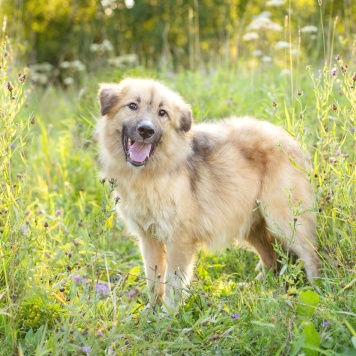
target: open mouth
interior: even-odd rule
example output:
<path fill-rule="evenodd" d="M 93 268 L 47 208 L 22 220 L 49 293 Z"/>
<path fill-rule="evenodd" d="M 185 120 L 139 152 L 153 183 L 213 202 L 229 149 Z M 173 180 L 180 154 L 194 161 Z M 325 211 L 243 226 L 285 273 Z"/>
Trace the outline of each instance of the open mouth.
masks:
<path fill-rule="evenodd" d="M 155 144 L 135 141 L 128 137 L 124 129 L 122 135 L 122 142 L 125 153 L 126 161 L 133 165 L 138 167 L 146 164 L 148 160 L 153 154 L 157 145 Z"/>

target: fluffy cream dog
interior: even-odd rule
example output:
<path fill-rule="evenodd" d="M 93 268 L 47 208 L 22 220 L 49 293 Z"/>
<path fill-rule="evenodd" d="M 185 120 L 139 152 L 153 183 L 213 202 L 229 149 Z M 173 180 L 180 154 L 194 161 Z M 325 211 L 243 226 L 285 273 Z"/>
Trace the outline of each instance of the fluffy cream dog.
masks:
<path fill-rule="evenodd" d="M 179 299 L 181 289 L 189 285 L 192 278 L 195 252 L 202 247 L 221 248 L 233 243 L 248 245 L 259 255 L 261 264 L 269 269 L 276 265 L 276 254 L 272 246 L 276 238 L 286 249 L 296 253 L 304 262 L 308 278 L 311 282 L 319 276 L 320 261 L 317 254 L 316 217 L 313 211 L 314 195 L 306 172 L 310 172 L 310 158 L 304 154 L 293 138 L 282 129 L 271 124 L 250 118 L 232 118 L 212 123 L 193 125 L 191 110 L 181 97 L 157 81 L 144 79 L 126 79 L 118 84 L 102 84 L 99 93 L 102 117 L 97 126 L 102 171 L 107 178 L 114 178 L 117 183 L 116 191 L 122 200 L 117 209 L 131 232 L 139 238 L 148 284 L 158 301 L 162 300 L 171 309 Z"/>

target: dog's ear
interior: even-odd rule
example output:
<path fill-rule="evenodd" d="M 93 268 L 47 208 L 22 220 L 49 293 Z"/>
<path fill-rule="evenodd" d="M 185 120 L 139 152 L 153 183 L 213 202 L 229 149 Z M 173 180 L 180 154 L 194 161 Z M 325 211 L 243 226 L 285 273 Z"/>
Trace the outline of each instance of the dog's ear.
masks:
<path fill-rule="evenodd" d="M 116 104 L 120 97 L 120 94 L 121 90 L 120 85 L 114 84 L 100 84 L 99 94 L 99 98 L 101 107 L 101 113 L 103 116 L 107 114 L 113 107 Z"/>
<path fill-rule="evenodd" d="M 192 125 L 192 113 L 191 109 L 189 105 L 185 105 L 187 106 L 182 110 L 181 109 L 180 126 L 180 130 L 184 132 L 186 132 L 190 130 Z"/>

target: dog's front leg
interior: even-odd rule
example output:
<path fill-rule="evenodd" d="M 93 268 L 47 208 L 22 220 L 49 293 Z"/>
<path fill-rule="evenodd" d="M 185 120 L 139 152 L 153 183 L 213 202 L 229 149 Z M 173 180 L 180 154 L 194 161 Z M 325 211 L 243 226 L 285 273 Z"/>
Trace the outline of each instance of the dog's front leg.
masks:
<path fill-rule="evenodd" d="M 169 311 L 174 311 L 176 306 L 186 294 L 185 291 L 189 286 L 192 278 L 194 263 L 194 257 L 195 247 L 191 244 L 169 242 L 166 246 L 167 261 L 166 276 L 166 290 L 164 302 Z"/>
<path fill-rule="evenodd" d="M 145 270 L 150 296 L 152 306 L 156 303 L 162 304 L 161 303 L 165 290 L 164 277 L 166 266 L 166 253 L 164 244 L 150 237 L 140 237 L 140 246 L 142 255 L 144 262 Z"/>

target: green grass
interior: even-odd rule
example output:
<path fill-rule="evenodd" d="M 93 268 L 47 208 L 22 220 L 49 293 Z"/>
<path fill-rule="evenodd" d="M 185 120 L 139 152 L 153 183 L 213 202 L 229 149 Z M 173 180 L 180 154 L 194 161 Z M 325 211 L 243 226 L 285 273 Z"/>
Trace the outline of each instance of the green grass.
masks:
<path fill-rule="evenodd" d="M 233 355 L 318 355 L 356 355 L 356 295 L 355 144 L 356 110 L 352 63 L 346 73 L 341 72 L 342 61 L 332 60 L 339 70 L 336 77 L 331 76 L 331 70 L 318 63 L 307 68 L 299 66 L 292 79 L 294 89 L 291 95 L 291 78 L 281 76 L 279 67 L 273 65 L 252 72 L 244 62 L 233 68 L 220 68 L 175 73 L 149 72 L 139 68 L 122 71 L 105 71 L 99 76 L 89 75 L 80 86 L 64 91 L 58 87 L 32 88 L 28 82 L 22 84 L 4 63 L 13 59 L 9 56 L 3 59 L 1 78 L 1 145 L 0 230 L 0 355 L 50 355 L 89 354 L 84 347 L 90 347 L 92 355 L 110 354 L 121 355 Z M 176 315 L 164 317 L 144 308 L 148 301 L 142 262 L 137 245 L 129 236 L 122 221 L 114 213 L 115 204 L 112 186 L 99 180 L 96 162 L 97 150 L 91 139 L 92 129 L 99 111 L 96 95 L 98 81 L 117 81 L 128 75 L 160 78 L 171 88 L 180 92 L 192 106 L 196 122 L 232 115 L 251 115 L 283 126 L 313 154 L 315 176 L 311 176 L 318 202 L 318 231 L 323 269 L 320 284 L 314 289 L 307 283 L 301 262 L 289 263 L 282 253 L 280 258 L 285 268 L 280 276 L 270 271 L 263 282 L 254 281 L 257 257 L 250 252 L 232 248 L 215 255 L 203 251 L 198 256 L 196 275 L 189 298 Z M 101 292 L 96 290 L 98 282 L 109 288 Z M 12 93 L 5 87 L 9 80 L 14 87 Z"/>

